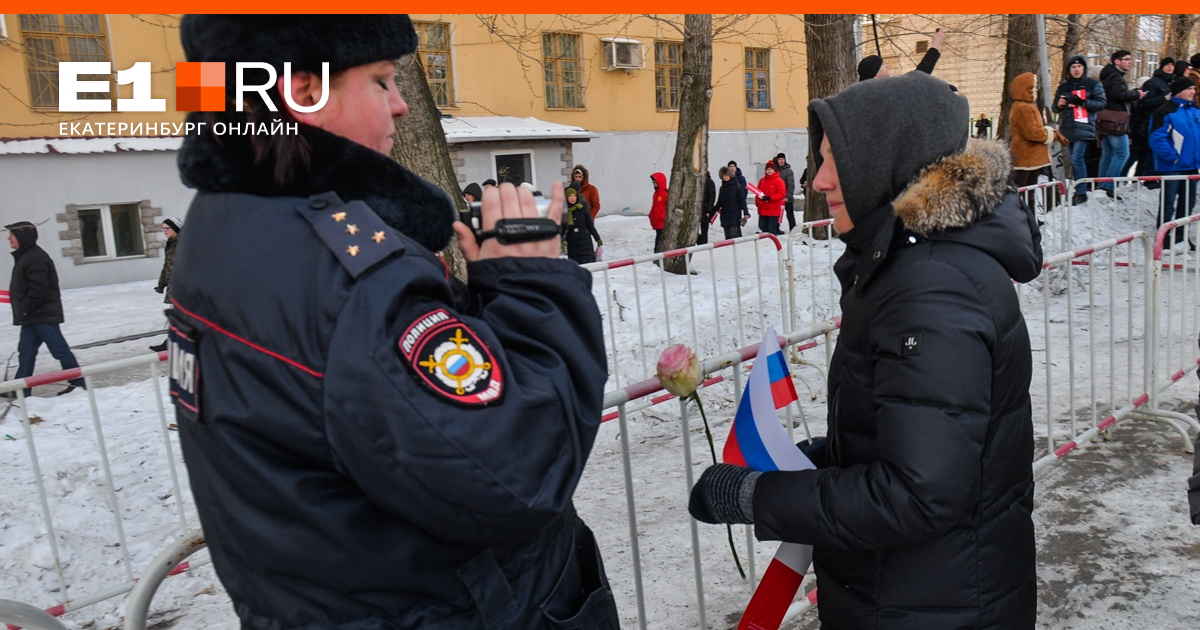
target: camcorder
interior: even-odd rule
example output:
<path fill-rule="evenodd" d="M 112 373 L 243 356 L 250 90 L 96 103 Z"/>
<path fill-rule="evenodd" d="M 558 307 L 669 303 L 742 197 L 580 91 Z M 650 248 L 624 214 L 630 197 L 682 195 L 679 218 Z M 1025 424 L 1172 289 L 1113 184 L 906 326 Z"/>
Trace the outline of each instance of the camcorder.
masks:
<path fill-rule="evenodd" d="M 482 202 L 470 202 L 466 211 L 459 212 L 459 220 L 471 228 L 479 244 L 489 238 L 495 238 L 504 245 L 545 240 L 560 236 L 560 227 L 558 223 L 547 218 L 552 202 L 549 197 L 534 197 L 538 218 L 499 219 L 492 230 L 484 231 L 482 227 Z"/>

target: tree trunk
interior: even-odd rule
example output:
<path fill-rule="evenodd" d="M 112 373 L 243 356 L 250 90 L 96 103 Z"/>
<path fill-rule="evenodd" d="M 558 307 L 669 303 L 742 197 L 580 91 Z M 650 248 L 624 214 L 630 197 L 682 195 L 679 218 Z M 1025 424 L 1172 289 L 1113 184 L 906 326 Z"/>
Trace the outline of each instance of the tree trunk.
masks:
<path fill-rule="evenodd" d="M 1130 51 L 1136 51 L 1140 48 L 1138 45 L 1138 36 L 1140 24 L 1140 15 L 1135 14 L 1125 15 L 1124 23 L 1124 27 L 1121 44 L 1121 48 Z M 1108 62 L 1101 57 L 1105 64 Z"/>
<path fill-rule="evenodd" d="M 1026 72 L 1033 72 L 1036 76 L 1040 70 L 1038 54 L 1037 21 L 1041 16 L 1033 14 L 1009 14 L 1008 20 L 1005 73 L 1002 88 L 1001 112 L 996 134 L 996 138 L 1008 140 L 1009 134 L 1009 116 L 1013 103 L 1008 87 L 1015 77 Z"/>
<path fill-rule="evenodd" d="M 712 93 L 712 16 L 708 14 L 697 15 L 689 14 L 684 17 L 683 71 L 681 81 L 681 98 L 676 146 L 669 177 L 668 210 L 658 251 L 666 251 L 694 245 L 697 239 L 708 158 L 707 152 L 710 104 Z M 685 256 L 664 260 L 664 270 L 674 273 L 686 273 Z"/>
<path fill-rule="evenodd" d="M 1066 16 L 1067 22 L 1067 26 L 1064 41 L 1062 47 L 1062 65 L 1058 79 L 1058 84 L 1065 82 L 1069 74 L 1067 63 L 1071 56 L 1079 54 L 1082 45 L 1083 31 L 1081 19 L 1081 14 L 1070 14 Z M 1050 89 L 1051 86 L 1042 86 L 1046 89 Z"/>
<path fill-rule="evenodd" d="M 804 17 L 807 63 L 808 99 L 816 99 L 831 96 L 852 84 L 857 76 L 854 54 L 855 47 L 854 26 L 858 14 L 805 14 Z M 807 158 L 807 169 L 803 221 L 811 222 L 830 218 L 828 206 L 824 195 L 814 192 L 811 183 L 816 171 L 813 153 L 809 150 Z M 830 230 L 818 229 L 813 232 L 814 238 L 828 238 Z M 809 134 L 811 138 L 812 129 L 810 120 Z"/>
<path fill-rule="evenodd" d="M 450 159 L 447 140 L 440 123 L 440 114 L 416 55 L 407 55 L 399 60 L 395 76 L 396 86 L 410 108 L 407 115 L 395 120 L 395 141 L 390 155 L 403 166 L 441 188 L 450 196 L 459 211 L 466 211 L 466 203 L 460 191 L 456 175 Z M 462 281 L 466 282 L 466 262 L 455 238 L 440 254 L 453 274 Z"/>
<path fill-rule="evenodd" d="M 1164 56 L 1169 56 L 1179 60 L 1187 60 L 1189 51 L 1189 41 L 1191 33 L 1196 24 L 1196 16 L 1189 14 L 1176 14 L 1170 16 L 1170 22 L 1165 44 Z"/>

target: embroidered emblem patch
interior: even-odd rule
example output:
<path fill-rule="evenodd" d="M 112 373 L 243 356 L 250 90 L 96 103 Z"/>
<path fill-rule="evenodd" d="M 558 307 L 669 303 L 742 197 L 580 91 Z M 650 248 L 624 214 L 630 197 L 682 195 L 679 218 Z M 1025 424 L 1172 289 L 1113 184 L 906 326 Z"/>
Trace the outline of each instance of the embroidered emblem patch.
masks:
<path fill-rule="evenodd" d="M 503 380 L 499 363 L 483 342 L 462 322 L 443 309 L 438 309 L 422 316 L 402 334 L 396 345 L 406 363 L 422 381 L 435 392 L 460 404 L 476 406 L 498 401 L 503 392 Z"/>
<path fill-rule="evenodd" d="M 901 343 L 901 356 L 913 356 L 920 355 L 921 351 L 921 344 L 923 335 L 923 331 L 906 333 L 902 336 Z"/>

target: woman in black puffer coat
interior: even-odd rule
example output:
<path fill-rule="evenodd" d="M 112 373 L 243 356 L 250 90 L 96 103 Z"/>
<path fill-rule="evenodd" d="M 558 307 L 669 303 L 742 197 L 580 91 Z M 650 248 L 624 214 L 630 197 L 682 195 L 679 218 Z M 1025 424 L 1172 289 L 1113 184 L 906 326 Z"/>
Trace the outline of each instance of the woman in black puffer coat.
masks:
<path fill-rule="evenodd" d="M 1011 166 L 1006 147 L 993 141 L 967 141 L 968 102 L 939 80 L 920 73 L 863 82 L 810 105 L 813 152 L 821 155 L 812 189 L 826 195 L 838 234 L 848 247 L 834 267 L 842 286 L 842 323 L 829 375 L 828 438 L 823 449 L 810 449 L 816 470 L 760 473 L 724 464 L 708 469 L 694 490 L 689 510 L 701 521 L 753 522 L 758 539 L 810 544 L 821 594 L 819 613 L 824 630 L 954 629 L 1031 630 L 1036 622 L 1036 592 L 1030 386 L 1032 367 L 1030 340 L 1011 280 L 1030 281 L 1040 272 L 1041 249 L 1035 218 L 1006 182 Z"/>

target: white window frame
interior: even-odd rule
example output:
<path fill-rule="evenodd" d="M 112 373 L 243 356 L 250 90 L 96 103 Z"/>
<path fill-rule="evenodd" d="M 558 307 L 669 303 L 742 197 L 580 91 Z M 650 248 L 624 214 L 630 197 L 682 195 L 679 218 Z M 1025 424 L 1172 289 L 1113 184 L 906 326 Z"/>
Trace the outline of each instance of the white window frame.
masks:
<path fill-rule="evenodd" d="M 111 211 L 113 205 L 131 205 L 139 208 L 139 201 L 121 202 L 109 204 L 95 204 L 77 205 L 76 210 L 76 216 L 81 234 L 80 258 L 85 262 L 94 262 L 140 258 L 146 258 L 148 245 L 144 230 L 140 232 L 143 246 L 142 253 L 118 256 L 113 227 Z M 101 256 L 87 256 L 82 250 L 82 219 L 79 215 L 80 211 L 99 210 L 104 245 L 107 253 Z"/>
<path fill-rule="evenodd" d="M 530 177 L 534 180 L 528 183 L 534 186 L 534 190 L 540 190 L 537 180 L 536 155 L 536 150 L 532 148 L 515 148 L 503 150 L 491 150 L 490 155 L 491 178 L 495 180 L 500 184 L 496 162 L 496 157 L 503 155 L 513 155 L 528 154 L 530 165 Z"/>

